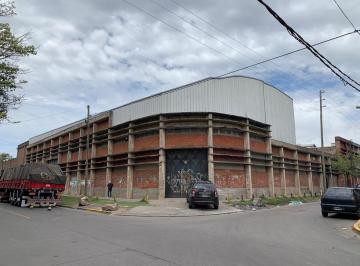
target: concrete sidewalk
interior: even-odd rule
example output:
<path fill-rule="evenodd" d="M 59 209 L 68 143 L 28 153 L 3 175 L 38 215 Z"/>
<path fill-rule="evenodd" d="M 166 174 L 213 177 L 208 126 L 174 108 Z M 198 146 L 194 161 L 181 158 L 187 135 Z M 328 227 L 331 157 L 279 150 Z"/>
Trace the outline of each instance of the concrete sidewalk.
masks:
<path fill-rule="evenodd" d="M 189 209 L 185 198 L 166 198 L 168 199 L 156 200 L 151 200 L 148 206 L 140 206 L 128 209 L 124 208 L 112 212 L 112 215 L 125 216 L 152 217 L 181 217 L 200 216 L 219 215 L 235 213 L 241 212 L 243 211 L 220 202 L 219 209 L 215 210 L 210 207 L 200 207 L 193 209 Z"/>

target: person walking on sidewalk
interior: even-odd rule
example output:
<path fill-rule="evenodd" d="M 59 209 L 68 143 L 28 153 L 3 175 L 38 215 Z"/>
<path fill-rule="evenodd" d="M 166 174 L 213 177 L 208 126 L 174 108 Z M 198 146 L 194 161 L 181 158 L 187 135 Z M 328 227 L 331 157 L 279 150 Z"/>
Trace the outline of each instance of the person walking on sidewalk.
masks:
<path fill-rule="evenodd" d="M 112 192 L 113 184 L 110 180 L 108 184 L 107 183 L 108 193 L 108 197 L 111 198 L 112 196 Z"/>

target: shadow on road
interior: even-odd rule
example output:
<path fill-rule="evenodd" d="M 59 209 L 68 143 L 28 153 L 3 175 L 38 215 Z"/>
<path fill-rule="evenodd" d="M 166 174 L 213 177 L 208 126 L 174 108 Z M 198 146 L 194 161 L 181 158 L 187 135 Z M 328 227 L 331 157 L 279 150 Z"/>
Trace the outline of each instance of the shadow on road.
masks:
<path fill-rule="evenodd" d="M 353 214 L 329 214 L 328 218 L 335 219 L 340 219 L 353 220 L 357 220 L 360 218 L 357 215 Z"/>

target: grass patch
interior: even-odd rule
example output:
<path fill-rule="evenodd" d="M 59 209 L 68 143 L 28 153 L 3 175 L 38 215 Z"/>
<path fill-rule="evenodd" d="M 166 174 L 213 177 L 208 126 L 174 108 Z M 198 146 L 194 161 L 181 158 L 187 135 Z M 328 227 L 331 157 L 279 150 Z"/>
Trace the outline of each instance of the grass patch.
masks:
<path fill-rule="evenodd" d="M 119 199 L 121 200 L 116 200 L 116 204 L 117 203 L 119 207 L 132 208 L 140 206 L 145 206 L 149 203 L 142 200 L 123 200 Z M 78 207 L 80 199 L 80 196 L 77 196 L 63 195 L 61 199 L 61 206 L 72 207 L 72 208 L 77 207 Z M 114 199 L 101 199 L 97 197 L 88 197 L 88 202 L 91 204 L 100 205 L 113 204 L 115 203 Z"/>
<path fill-rule="evenodd" d="M 79 199 L 81 199 L 77 196 L 70 196 L 64 195 L 61 197 L 61 201 L 60 205 L 62 206 L 71 207 L 77 207 L 79 203 Z"/>

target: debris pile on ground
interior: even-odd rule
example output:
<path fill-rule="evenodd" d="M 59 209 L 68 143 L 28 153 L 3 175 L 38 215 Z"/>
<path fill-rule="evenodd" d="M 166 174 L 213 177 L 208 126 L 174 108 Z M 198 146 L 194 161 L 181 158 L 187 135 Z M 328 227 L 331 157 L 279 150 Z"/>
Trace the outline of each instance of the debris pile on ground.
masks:
<path fill-rule="evenodd" d="M 116 202 L 115 204 L 108 204 L 104 206 L 100 207 L 102 208 L 102 211 L 114 211 L 118 210 L 118 206 Z"/>
<path fill-rule="evenodd" d="M 261 207 L 266 207 L 266 205 L 264 203 L 262 198 L 257 198 L 259 199 L 254 199 L 252 203 L 252 206 L 254 207 L 263 208 Z"/>
<path fill-rule="evenodd" d="M 85 197 L 81 197 L 79 203 L 80 206 L 85 206 L 89 205 L 89 200 L 87 196 L 83 196 Z"/>
<path fill-rule="evenodd" d="M 289 201 L 291 202 L 287 205 L 292 206 L 299 206 L 304 204 L 302 203 L 304 202 L 295 200 L 293 201 Z"/>

